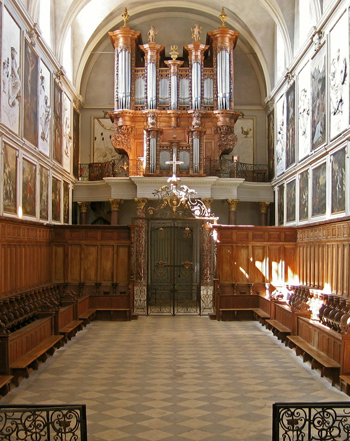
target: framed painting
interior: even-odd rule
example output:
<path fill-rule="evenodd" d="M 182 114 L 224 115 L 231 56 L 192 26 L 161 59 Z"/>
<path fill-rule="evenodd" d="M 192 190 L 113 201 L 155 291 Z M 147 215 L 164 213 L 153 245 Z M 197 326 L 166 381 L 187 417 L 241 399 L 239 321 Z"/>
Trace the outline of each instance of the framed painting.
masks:
<path fill-rule="evenodd" d="M 345 212 L 346 183 L 346 164 L 345 166 L 346 152 L 344 148 L 334 153 L 331 157 L 332 171 L 332 199 L 331 212 L 334 213 Z"/>
<path fill-rule="evenodd" d="M 16 134 L 19 134 L 20 97 L 22 93 L 21 72 L 20 62 L 21 58 L 20 29 L 6 8 L 3 8 L 2 27 L 2 61 L 1 80 L 1 108 L 2 122 Z"/>
<path fill-rule="evenodd" d="M 278 187 L 278 224 L 279 226 L 283 226 L 284 224 L 284 184 L 279 186 Z"/>
<path fill-rule="evenodd" d="M 277 103 L 276 106 L 277 119 L 276 122 L 277 128 L 275 153 L 276 175 L 278 176 L 284 172 L 285 170 L 286 131 L 286 108 L 285 110 L 286 105 L 285 96 L 283 95 Z"/>
<path fill-rule="evenodd" d="M 295 140 L 296 142 L 295 135 L 296 131 L 295 124 L 295 82 L 289 89 L 286 94 L 286 108 L 287 112 L 286 117 L 287 122 L 286 139 L 286 168 L 290 167 L 291 165 L 295 163 Z"/>
<path fill-rule="evenodd" d="M 3 208 L 4 212 L 13 214 L 17 214 L 17 161 L 18 151 L 6 144 L 4 144 L 3 169 Z"/>
<path fill-rule="evenodd" d="M 54 82 L 54 104 L 53 127 L 53 134 L 54 138 L 53 147 L 53 159 L 62 165 L 62 104 L 62 96 L 63 92 L 55 80 Z"/>
<path fill-rule="evenodd" d="M 312 216 L 317 216 L 326 214 L 326 163 L 325 163 L 312 170 Z"/>
<path fill-rule="evenodd" d="M 348 13 L 345 12 L 330 32 L 330 55 L 329 86 L 330 108 L 330 135 L 331 139 L 335 138 L 338 134 L 345 130 L 349 125 L 349 32 Z"/>
<path fill-rule="evenodd" d="M 65 170 L 70 171 L 71 165 L 71 154 L 73 142 L 73 139 L 71 131 L 71 110 L 72 106 L 70 101 L 66 94 L 63 94 L 63 161 L 62 165 Z"/>
<path fill-rule="evenodd" d="M 69 223 L 69 183 L 63 181 L 63 222 L 67 224 Z"/>
<path fill-rule="evenodd" d="M 275 176 L 275 167 L 274 146 L 274 119 L 275 113 L 273 109 L 268 115 L 267 117 L 268 125 L 268 135 L 267 133 L 268 139 L 268 168 L 269 180 L 271 181 Z"/>
<path fill-rule="evenodd" d="M 40 194 L 40 219 L 44 220 L 48 220 L 48 205 L 49 183 L 49 170 L 42 166 L 40 166 L 39 168 L 39 172 Z"/>
<path fill-rule="evenodd" d="M 39 59 L 32 47 L 25 39 L 25 51 L 24 74 L 24 82 L 23 86 L 24 96 L 24 137 L 32 144 L 36 147 L 38 147 L 38 88 L 39 66 Z"/>
<path fill-rule="evenodd" d="M 299 176 L 299 221 L 303 221 L 308 220 L 309 212 L 309 172 L 307 171 L 303 171 Z"/>
<path fill-rule="evenodd" d="M 296 181 L 295 179 L 287 183 L 286 190 L 286 197 L 288 202 L 287 205 L 287 222 L 294 222 L 296 219 Z"/>
<path fill-rule="evenodd" d="M 53 176 L 52 181 L 52 220 L 55 221 L 60 222 L 61 220 L 61 181 Z"/>
<path fill-rule="evenodd" d="M 109 118 L 99 117 L 93 117 L 93 150 L 92 155 L 94 163 L 99 163 L 108 162 L 112 160 L 119 160 L 121 156 L 115 151 L 114 147 L 111 142 L 111 137 L 113 136 L 115 129 L 114 125 Z"/>
<path fill-rule="evenodd" d="M 325 89 L 326 81 L 326 47 L 324 44 L 312 61 L 311 68 L 311 83 L 312 103 L 313 103 L 311 115 L 311 129 L 312 149 L 315 149 L 325 143 L 326 139 L 326 87 Z"/>
<path fill-rule="evenodd" d="M 311 93 L 310 70 L 310 65 L 308 62 L 304 67 L 299 74 L 299 97 L 298 120 L 299 128 L 298 132 L 299 148 L 299 161 L 309 155 L 310 151 L 311 141 L 311 106 L 310 99 Z"/>
<path fill-rule="evenodd" d="M 50 155 L 50 146 L 51 132 L 50 128 L 51 124 L 51 91 L 51 76 L 50 72 L 44 63 L 40 59 L 39 70 L 39 140 L 38 144 L 39 150 L 43 153 L 48 156 Z"/>
<path fill-rule="evenodd" d="M 36 165 L 29 161 L 23 158 L 22 169 L 22 209 L 23 215 L 36 216 L 36 187 L 37 169 Z"/>
<path fill-rule="evenodd" d="M 79 159 L 80 154 L 79 150 L 80 142 L 80 114 L 74 107 L 73 110 L 73 174 L 76 179 L 80 178 L 79 177 Z"/>

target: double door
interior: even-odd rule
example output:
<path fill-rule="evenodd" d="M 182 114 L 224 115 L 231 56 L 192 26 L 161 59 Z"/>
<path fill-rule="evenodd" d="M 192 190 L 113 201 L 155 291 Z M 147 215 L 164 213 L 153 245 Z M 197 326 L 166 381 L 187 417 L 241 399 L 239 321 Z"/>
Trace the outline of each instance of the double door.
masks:
<path fill-rule="evenodd" d="M 193 219 L 170 219 L 168 220 L 150 220 L 148 226 L 148 282 L 147 305 L 147 314 L 175 315 L 180 314 L 200 314 L 200 228 L 200 223 Z"/>

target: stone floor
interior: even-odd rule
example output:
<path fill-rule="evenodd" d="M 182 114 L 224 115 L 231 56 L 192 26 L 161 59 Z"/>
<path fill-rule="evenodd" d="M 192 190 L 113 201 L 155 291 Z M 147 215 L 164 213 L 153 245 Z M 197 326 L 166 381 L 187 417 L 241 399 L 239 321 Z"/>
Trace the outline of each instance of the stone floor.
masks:
<path fill-rule="evenodd" d="M 280 342 L 267 330 L 257 322 L 216 322 L 203 317 L 140 317 L 138 321 L 124 322 L 94 322 L 77 334 L 75 338 L 52 356 L 16 388 L 1 400 L 0 404 L 87 404 L 89 441 L 112 440 L 202 440 L 213 441 L 228 440 L 271 441 L 272 403 L 277 402 L 301 402 L 348 401 L 349 397 L 332 386 L 328 380 L 323 378 Z"/>

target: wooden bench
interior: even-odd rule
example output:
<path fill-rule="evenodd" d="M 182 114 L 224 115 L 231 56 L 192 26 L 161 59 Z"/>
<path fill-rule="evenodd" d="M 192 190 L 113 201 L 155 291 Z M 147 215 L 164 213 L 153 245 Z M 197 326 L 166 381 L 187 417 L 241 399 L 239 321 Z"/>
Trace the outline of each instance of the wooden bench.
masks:
<path fill-rule="evenodd" d="M 220 309 L 220 320 L 223 320 L 223 317 L 225 313 L 232 313 L 232 311 L 234 315 L 234 319 L 237 320 L 241 312 L 243 316 L 245 312 L 247 312 L 252 313 L 255 319 L 259 320 L 262 324 L 266 319 L 270 318 L 270 315 L 263 310 L 259 308 L 223 308 L 225 309 Z"/>
<path fill-rule="evenodd" d="M 0 378 L 0 396 L 4 396 L 9 392 L 10 388 L 10 384 L 13 378 L 13 376 L 9 375 L 1 375 Z"/>
<path fill-rule="evenodd" d="M 95 308 L 91 308 L 79 315 L 79 320 L 81 320 L 83 321 L 83 325 L 85 326 L 91 322 L 96 316 L 96 313 L 97 309 Z"/>
<path fill-rule="evenodd" d="M 296 349 L 296 355 L 302 355 L 304 362 L 309 361 L 311 362 L 311 368 L 313 369 L 320 365 L 321 373 L 321 377 L 325 376 L 331 379 L 333 387 L 337 381 L 340 371 L 340 364 L 335 361 L 308 343 L 300 337 L 296 336 L 292 336 L 288 335 L 287 338 L 289 341 L 289 347 L 294 346 Z"/>
<path fill-rule="evenodd" d="M 59 330 L 59 334 L 63 335 L 66 342 L 76 335 L 75 334 L 83 328 L 83 320 L 74 320 Z"/>
<path fill-rule="evenodd" d="M 100 318 L 115 321 L 122 317 L 124 320 L 129 321 L 131 320 L 131 310 L 128 308 L 111 308 L 105 307 L 107 308 L 96 308 L 96 318 L 98 319 Z"/>
<path fill-rule="evenodd" d="M 283 342 L 286 342 L 286 337 L 291 334 L 291 330 L 276 320 L 272 320 L 268 319 L 265 321 L 267 329 L 272 330 L 273 334 L 277 336 L 277 338 Z"/>
<path fill-rule="evenodd" d="M 340 386 L 341 390 L 343 390 L 342 387 L 343 384 L 345 384 L 345 393 L 348 395 L 350 395 L 350 375 L 341 375 L 339 376 L 340 380 Z"/>
<path fill-rule="evenodd" d="M 28 378 L 29 374 L 29 368 L 36 370 L 39 364 L 39 361 L 44 362 L 46 361 L 48 354 L 53 355 L 55 348 L 59 348 L 61 346 L 63 337 L 62 335 L 52 335 L 43 341 L 33 349 L 17 360 L 10 366 L 11 370 L 14 375 L 14 381 L 17 387 L 18 385 L 18 378 L 21 377 Z"/>

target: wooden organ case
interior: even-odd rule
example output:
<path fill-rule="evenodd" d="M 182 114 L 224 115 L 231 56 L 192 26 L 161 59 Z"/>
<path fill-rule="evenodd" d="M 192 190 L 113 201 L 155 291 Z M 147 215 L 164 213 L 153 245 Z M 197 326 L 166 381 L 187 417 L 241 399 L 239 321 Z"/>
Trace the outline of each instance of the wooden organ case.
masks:
<path fill-rule="evenodd" d="M 169 175 L 170 167 L 168 163 L 176 154 L 176 160 L 182 162 L 177 175 L 184 176 L 205 176 L 215 161 L 219 161 L 221 155 L 231 153 L 238 140 L 234 132 L 234 126 L 240 114 L 234 110 L 234 51 L 239 33 L 229 29 L 225 24 L 226 17 L 223 10 L 221 17 L 222 25 L 218 29 L 208 33 L 205 45 L 200 40 L 200 26 L 196 25 L 192 28 L 192 43 L 183 47 L 183 57 L 179 58 L 178 46 L 171 46 L 170 58 L 165 56 L 165 47 L 155 42 L 156 31 L 152 25 L 148 35 L 148 43 L 142 44 L 141 34 L 127 26 L 128 15 L 126 10 L 123 16 L 124 26 L 108 34 L 115 49 L 115 82 L 114 111 L 108 113 L 115 126 L 112 142 L 117 152 L 128 157 L 130 175 L 139 176 L 160 176 Z"/>

